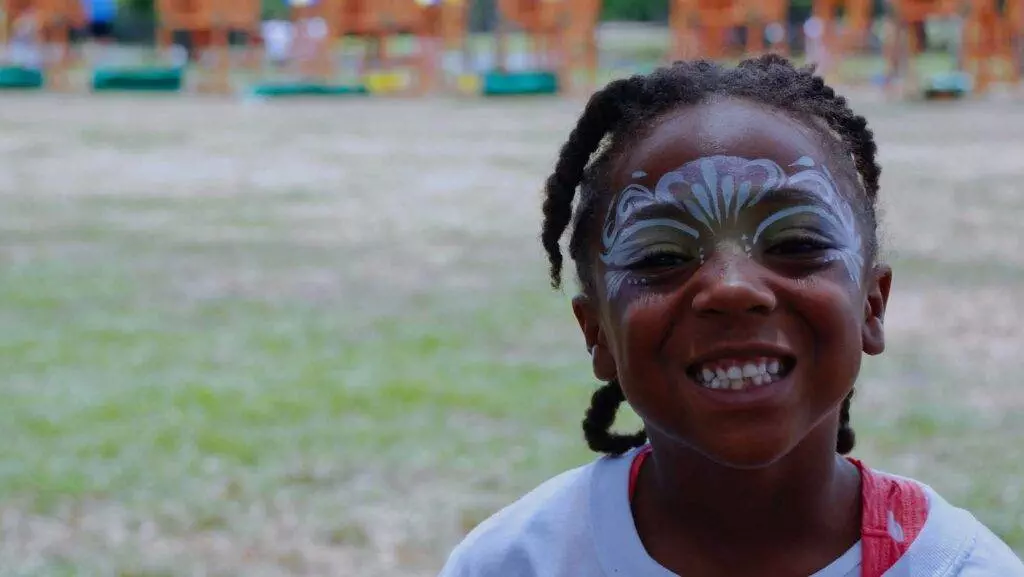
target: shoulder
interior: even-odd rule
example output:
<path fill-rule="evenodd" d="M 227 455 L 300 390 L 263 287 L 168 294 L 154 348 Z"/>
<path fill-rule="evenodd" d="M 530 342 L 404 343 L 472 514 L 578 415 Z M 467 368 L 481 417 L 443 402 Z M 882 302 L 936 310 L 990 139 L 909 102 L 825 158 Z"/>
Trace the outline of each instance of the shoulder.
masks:
<path fill-rule="evenodd" d="M 602 470 L 603 458 L 554 477 L 496 513 L 472 530 L 450 555 L 439 577 L 481 577 L 495 575 L 511 577 L 533 577 L 539 575 L 575 575 L 570 566 L 576 563 L 576 570 L 586 570 L 588 561 L 594 558 L 594 547 L 590 527 L 590 511 L 592 479 Z"/>
<path fill-rule="evenodd" d="M 893 575 L 905 575 L 935 577 L 1024 577 L 1024 564 L 1004 542 L 967 510 L 952 505 L 931 487 L 921 482 L 886 474 L 891 477 L 916 483 L 923 489 L 928 501 L 927 520 L 920 534 L 894 569 L 898 569 Z"/>
<path fill-rule="evenodd" d="M 973 546 L 958 573 L 954 573 L 959 577 L 1024 577 L 1024 562 L 1011 550 L 1009 546 L 984 525 L 969 513 L 964 511 L 973 520 L 975 535 Z"/>
<path fill-rule="evenodd" d="M 932 497 L 934 502 L 933 509 L 938 513 L 937 518 L 939 532 L 949 537 L 941 542 L 962 544 L 956 552 L 956 558 L 946 575 L 960 577 L 1024 577 L 1024 564 L 1009 546 L 967 510 L 953 506 L 933 492 Z M 937 546 L 936 550 L 941 551 Z"/>

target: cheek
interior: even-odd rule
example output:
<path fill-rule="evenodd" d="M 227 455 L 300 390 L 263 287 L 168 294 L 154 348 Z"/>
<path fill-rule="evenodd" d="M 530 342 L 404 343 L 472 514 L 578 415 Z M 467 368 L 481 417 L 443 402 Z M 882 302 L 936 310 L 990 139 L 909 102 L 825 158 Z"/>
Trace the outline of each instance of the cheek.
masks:
<path fill-rule="evenodd" d="M 665 293 L 646 290 L 642 287 L 626 285 L 609 302 L 610 326 L 614 327 L 614 339 L 617 359 L 621 370 L 639 369 L 652 361 L 657 362 L 658 352 L 670 333 L 675 318 L 676 318 L 674 293 Z"/>
<path fill-rule="evenodd" d="M 619 382 L 629 403 L 635 412 L 648 422 L 657 422 L 665 420 L 657 417 L 668 407 L 679 407 L 678 402 L 673 398 L 670 360 L 664 355 L 665 347 L 678 316 L 675 304 L 679 299 L 673 299 L 674 293 L 662 293 L 646 291 L 634 286 L 622 291 L 621 295 L 609 304 L 613 319 L 610 326 L 614 326 L 613 346 Z"/>
<path fill-rule="evenodd" d="M 800 309 L 800 315 L 810 323 L 819 349 L 827 354 L 846 354 L 859 356 L 861 351 L 860 344 L 862 318 L 861 294 L 860 287 L 855 284 L 840 266 L 828 278 L 815 276 L 795 281 L 790 289 L 791 295 L 790 302 Z"/>

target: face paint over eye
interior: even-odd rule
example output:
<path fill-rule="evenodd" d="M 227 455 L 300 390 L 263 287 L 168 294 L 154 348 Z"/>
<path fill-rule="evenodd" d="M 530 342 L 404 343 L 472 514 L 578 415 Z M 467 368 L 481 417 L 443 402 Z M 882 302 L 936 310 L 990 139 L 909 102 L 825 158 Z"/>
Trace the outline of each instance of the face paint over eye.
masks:
<path fill-rule="evenodd" d="M 852 208 L 826 167 L 804 155 L 789 166 L 796 171 L 790 176 L 773 160 L 720 156 L 712 156 L 695 160 L 663 175 L 652 190 L 636 183 L 628 185 L 619 195 L 615 204 L 609 211 L 602 234 L 603 248 L 601 258 L 607 269 L 605 277 L 609 295 L 616 295 L 630 275 L 629 267 L 651 251 L 653 245 L 678 247 L 680 255 L 688 255 L 697 250 L 703 265 L 705 245 L 731 238 L 741 242 L 748 256 L 773 225 L 801 215 L 811 216 L 827 224 L 832 234 L 829 260 L 842 260 L 853 282 L 858 283 L 863 262 L 861 239 Z M 748 231 L 741 223 L 741 216 L 782 189 L 800 192 L 801 200 L 769 213 Z M 634 178 L 646 177 L 646 173 L 638 170 L 633 173 Z"/>

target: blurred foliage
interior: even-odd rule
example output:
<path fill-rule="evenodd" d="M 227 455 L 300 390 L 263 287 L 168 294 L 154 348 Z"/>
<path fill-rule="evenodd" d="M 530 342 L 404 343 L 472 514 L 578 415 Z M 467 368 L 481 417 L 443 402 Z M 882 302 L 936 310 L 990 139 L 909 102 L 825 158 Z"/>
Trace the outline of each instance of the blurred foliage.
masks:
<path fill-rule="evenodd" d="M 152 15 L 154 12 L 154 0 L 118 0 L 118 4 L 119 12 L 126 12 L 137 15 Z"/>
<path fill-rule="evenodd" d="M 662 21 L 667 20 L 669 7 L 669 0 L 605 0 L 603 16 L 605 20 L 622 21 Z"/>

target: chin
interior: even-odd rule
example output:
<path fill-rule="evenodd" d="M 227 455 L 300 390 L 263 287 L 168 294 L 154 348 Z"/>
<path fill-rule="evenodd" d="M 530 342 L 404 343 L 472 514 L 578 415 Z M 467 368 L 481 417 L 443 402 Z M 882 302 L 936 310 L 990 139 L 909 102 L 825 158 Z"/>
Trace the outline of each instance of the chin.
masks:
<path fill-rule="evenodd" d="M 749 470 L 751 471 L 765 469 L 773 465 L 783 458 L 786 453 L 782 452 L 766 453 L 731 454 L 727 455 L 717 454 L 706 454 L 704 455 L 720 466 L 738 470 Z"/>
<path fill-rule="evenodd" d="M 693 448 L 705 457 L 721 466 L 741 470 L 755 470 L 767 468 L 777 463 L 792 451 L 795 445 L 790 438 L 777 433 L 773 435 L 760 434 L 742 435 L 732 435 L 724 439 L 718 439 L 713 443 L 690 443 Z"/>

